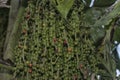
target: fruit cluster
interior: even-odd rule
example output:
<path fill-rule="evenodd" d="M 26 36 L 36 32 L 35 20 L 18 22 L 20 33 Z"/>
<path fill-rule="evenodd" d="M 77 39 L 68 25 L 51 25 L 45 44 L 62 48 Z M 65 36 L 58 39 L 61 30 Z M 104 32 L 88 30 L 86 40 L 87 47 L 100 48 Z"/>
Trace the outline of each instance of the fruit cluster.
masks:
<path fill-rule="evenodd" d="M 34 1 L 30 0 L 27 9 L 26 7 L 26 12 L 23 19 L 22 28 L 21 36 L 19 40 L 18 46 L 16 48 L 14 52 L 14 59 L 15 65 L 14 76 L 20 78 L 27 80 L 45 80 L 49 79 L 54 80 L 60 80 L 64 79 L 65 80 L 69 80 L 74 79 L 74 80 L 78 79 L 80 80 L 84 78 L 88 78 L 91 76 L 87 73 L 90 73 L 95 70 L 97 62 L 96 58 L 95 57 L 94 58 L 95 54 L 93 43 L 90 39 L 90 31 L 88 26 L 87 28 L 83 20 L 84 16 L 83 11 L 84 7 L 81 2 L 80 0 L 75 0 L 74 4 L 70 11 L 70 12 L 67 17 L 67 19 L 64 19 L 59 12 L 55 7 L 50 0 L 36 0 L 36 4 Z M 94 69 L 94 70 L 91 69 L 95 68 Z"/>

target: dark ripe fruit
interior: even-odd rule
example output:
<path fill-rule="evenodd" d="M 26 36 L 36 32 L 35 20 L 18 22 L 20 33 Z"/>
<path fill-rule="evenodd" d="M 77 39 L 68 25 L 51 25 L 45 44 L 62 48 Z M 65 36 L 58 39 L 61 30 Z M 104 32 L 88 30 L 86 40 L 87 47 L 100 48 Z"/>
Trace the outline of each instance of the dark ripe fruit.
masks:
<path fill-rule="evenodd" d="M 64 40 L 64 44 L 67 44 L 67 42 L 68 41 Z"/>
<path fill-rule="evenodd" d="M 23 29 L 22 33 L 25 34 L 27 33 L 27 30 L 25 29 Z"/>
<path fill-rule="evenodd" d="M 30 11 L 28 11 L 27 14 L 30 15 Z"/>
<path fill-rule="evenodd" d="M 28 20 L 30 17 L 29 13 L 28 16 L 27 14 L 25 18 Z"/>
<path fill-rule="evenodd" d="M 57 41 L 57 39 L 55 38 L 53 40 L 55 44 Z"/>
<path fill-rule="evenodd" d="M 32 64 L 30 62 L 29 67 L 32 67 Z"/>
<path fill-rule="evenodd" d="M 64 47 L 68 47 L 68 44 L 66 40 L 64 40 L 63 45 Z"/>
<path fill-rule="evenodd" d="M 32 73 L 32 69 L 29 69 L 28 72 L 31 73 Z"/>
<path fill-rule="evenodd" d="M 82 66 L 84 65 L 80 64 L 80 69 L 84 67 Z"/>
<path fill-rule="evenodd" d="M 73 78 L 73 80 L 78 80 L 78 76 L 76 75 L 74 75 Z"/>

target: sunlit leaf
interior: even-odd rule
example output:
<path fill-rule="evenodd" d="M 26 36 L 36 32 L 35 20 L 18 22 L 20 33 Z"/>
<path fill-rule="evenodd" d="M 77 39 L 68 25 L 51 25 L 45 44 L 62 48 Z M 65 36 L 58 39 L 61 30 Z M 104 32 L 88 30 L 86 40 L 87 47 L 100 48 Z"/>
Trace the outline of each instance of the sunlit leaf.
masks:
<path fill-rule="evenodd" d="M 74 0 L 66 0 L 58 1 L 60 0 L 56 1 L 58 2 L 57 10 L 58 8 L 58 10 L 64 18 L 66 18 L 68 13 L 72 6 L 74 2 Z"/>

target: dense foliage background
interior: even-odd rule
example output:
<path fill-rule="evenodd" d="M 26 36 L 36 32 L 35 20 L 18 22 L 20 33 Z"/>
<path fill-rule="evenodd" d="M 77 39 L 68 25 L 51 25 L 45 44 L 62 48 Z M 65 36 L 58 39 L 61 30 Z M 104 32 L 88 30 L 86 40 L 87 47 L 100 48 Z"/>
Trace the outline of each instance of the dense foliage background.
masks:
<path fill-rule="evenodd" d="M 86 4 L 81 0 L 36 0 L 34 1 L 32 0 L 20 2 L 15 0 L 11 0 L 11 5 L 10 9 L 0 8 L 0 53 L 1 57 L 0 64 L 0 79 L 5 80 L 49 80 L 47 79 L 54 80 L 112 80 L 119 79 L 118 75 L 116 78 L 116 69 L 120 69 L 120 62 L 116 50 L 113 50 L 114 46 L 114 41 L 120 42 L 120 22 L 119 18 L 120 12 L 120 2 L 119 2 L 113 6 L 110 6 L 116 1 L 112 0 L 105 4 L 104 1 L 97 0 L 91 8 L 89 6 L 90 3 L 85 0 L 87 4 Z"/>

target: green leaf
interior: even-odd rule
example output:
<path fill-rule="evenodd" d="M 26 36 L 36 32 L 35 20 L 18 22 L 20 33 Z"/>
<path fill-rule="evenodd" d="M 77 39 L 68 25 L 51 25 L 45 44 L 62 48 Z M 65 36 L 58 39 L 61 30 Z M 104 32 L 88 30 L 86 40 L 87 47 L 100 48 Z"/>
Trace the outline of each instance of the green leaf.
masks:
<path fill-rule="evenodd" d="M 22 27 L 19 27 L 22 20 L 22 16 L 25 10 L 24 6 L 23 8 L 22 6 L 19 10 L 18 15 L 17 13 L 17 17 L 14 24 L 12 28 L 13 30 L 12 29 L 11 34 L 8 34 L 10 35 L 6 38 L 6 42 L 5 47 L 6 45 L 3 58 L 6 60 L 8 59 L 12 60 L 13 56 L 12 58 L 13 54 L 13 52 L 18 40 L 20 35 L 19 36 L 21 28 Z M 8 29 L 12 27 L 10 25 Z M 12 20 L 12 19 L 13 18 L 9 19 Z M 7 39 L 8 39 L 8 40 L 7 41 Z"/>
<path fill-rule="evenodd" d="M 99 20 L 96 22 L 94 26 L 100 26 L 105 25 L 109 25 L 110 22 L 114 19 L 120 15 L 120 3 L 116 4 L 116 5 L 112 11 L 106 15 L 106 14 Z"/>
<path fill-rule="evenodd" d="M 104 12 L 105 8 L 98 8 L 94 7 L 89 9 L 85 12 L 85 20 L 88 25 L 94 25 L 95 23 L 99 18 L 100 17 L 102 16 L 105 11 Z"/>
<path fill-rule="evenodd" d="M 64 18 L 66 18 L 68 13 L 72 6 L 74 2 L 74 0 L 61 0 L 63 1 L 58 0 L 58 2 L 57 0 L 58 4 L 57 8 L 58 10 Z"/>
<path fill-rule="evenodd" d="M 103 45 L 101 47 L 103 47 L 104 48 L 102 53 L 104 54 L 104 58 L 101 61 L 103 64 L 104 65 L 105 69 L 108 74 L 106 76 L 108 75 L 109 77 L 111 76 L 112 78 L 115 78 L 116 77 L 115 70 L 116 70 L 116 63 L 115 60 L 113 59 L 113 56 L 111 56 L 110 51 L 111 51 L 110 33 L 111 33 L 112 27 L 109 27 L 109 29 L 108 30 L 106 30 L 106 34 L 104 38 L 102 43 Z M 105 76 L 105 74 L 104 75 Z M 109 74 L 109 75 L 108 75 Z"/>
<path fill-rule="evenodd" d="M 111 27 L 107 25 L 110 25 L 111 22 L 117 18 L 120 14 L 120 2 L 116 4 L 112 11 L 107 14 L 103 15 L 100 19 L 96 21 L 94 25 L 92 25 L 92 30 L 91 28 L 92 35 L 91 35 L 94 41 L 95 41 L 103 37 L 104 37 L 105 33 L 105 29 L 102 28 L 102 26 L 103 26 L 107 27 L 105 26 Z"/>
<path fill-rule="evenodd" d="M 120 42 L 120 27 L 117 26 L 115 30 L 115 31 L 114 35 L 113 40 L 116 41 Z"/>

